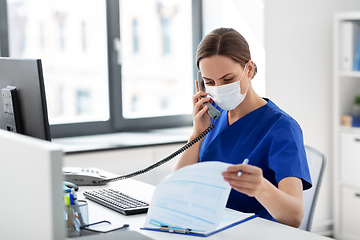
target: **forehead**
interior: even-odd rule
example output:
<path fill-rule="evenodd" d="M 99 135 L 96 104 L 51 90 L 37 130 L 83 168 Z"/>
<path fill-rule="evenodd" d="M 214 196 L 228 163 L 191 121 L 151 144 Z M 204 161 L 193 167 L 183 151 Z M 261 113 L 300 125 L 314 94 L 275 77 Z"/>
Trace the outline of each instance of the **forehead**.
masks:
<path fill-rule="evenodd" d="M 228 73 L 235 72 L 241 69 L 241 65 L 233 60 L 232 58 L 225 56 L 217 55 L 213 55 L 213 56 L 200 60 L 199 65 L 200 70 L 202 73 L 203 77 L 216 78 L 222 77 L 223 75 Z"/>

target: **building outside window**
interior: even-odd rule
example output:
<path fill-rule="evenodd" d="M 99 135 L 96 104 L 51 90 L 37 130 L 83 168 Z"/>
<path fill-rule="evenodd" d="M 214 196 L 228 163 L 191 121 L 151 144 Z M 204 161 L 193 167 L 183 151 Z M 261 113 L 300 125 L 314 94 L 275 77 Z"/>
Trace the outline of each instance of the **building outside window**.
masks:
<path fill-rule="evenodd" d="M 91 95 L 90 91 L 83 89 L 79 89 L 76 93 L 76 103 L 77 115 L 90 115 L 91 113 Z"/>
<path fill-rule="evenodd" d="M 170 29 L 170 19 L 166 18 L 162 18 L 161 21 L 162 29 L 163 47 L 163 54 L 166 55 L 170 54 L 170 33 L 169 35 Z"/>
<path fill-rule="evenodd" d="M 139 20 L 135 19 L 133 21 L 133 50 L 134 54 L 137 54 L 139 51 L 139 38 L 138 25 L 138 21 Z"/>

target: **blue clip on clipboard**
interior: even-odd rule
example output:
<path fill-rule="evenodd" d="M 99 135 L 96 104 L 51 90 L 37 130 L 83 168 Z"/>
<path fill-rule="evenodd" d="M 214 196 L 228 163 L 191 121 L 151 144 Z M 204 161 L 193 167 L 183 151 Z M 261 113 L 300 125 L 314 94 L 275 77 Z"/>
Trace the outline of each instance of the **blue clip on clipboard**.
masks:
<path fill-rule="evenodd" d="M 179 234 L 184 234 L 194 236 L 203 237 L 207 237 L 227 229 L 232 227 L 250 220 L 255 218 L 258 216 L 254 214 L 249 216 L 248 216 L 237 221 L 231 223 L 225 226 L 220 224 L 218 228 L 217 227 L 214 231 L 208 232 L 204 232 L 206 233 L 192 231 L 191 229 L 172 228 L 166 226 L 158 228 L 151 228 L 145 227 L 140 229 L 145 230 L 164 232 Z"/>

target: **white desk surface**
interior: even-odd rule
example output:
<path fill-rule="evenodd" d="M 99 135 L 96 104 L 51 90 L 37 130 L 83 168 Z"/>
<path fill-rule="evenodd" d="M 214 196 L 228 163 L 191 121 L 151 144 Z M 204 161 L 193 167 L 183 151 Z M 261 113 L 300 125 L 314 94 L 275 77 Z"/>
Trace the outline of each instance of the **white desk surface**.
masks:
<path fill-rule="evenodd" d="M 305 231 L 263 219 L 258 217 L 205 238 L 209 240 L 238 239 L 280 240 L 282 239 L 303 240 L 324 240 L 329 238 Z M 110 221 L 114 227 L 119 227 L 125 224 L 130 224 L 129 230 L 133 230 L 154 239 L 199 239 L 199 237 L 190 236 L 145 230 L 141 230 L 146 218 L 146 214 L 141 214 L 126 216 L 105 207 L 90 200 L 87 200 L 89 204 L 89 222 L 91 223 L 106 220 Z M 82 194 L 83 191 L 87 190 L 103 188 L 110 188 L 121 191 L 134 197 L 150 202 L 155 187 L 151 185 L 130 179 L 126 179 L 115 182 L 111 182 L 104 186 L 90 186 L 92 187 L 84 186 L 80 187 L 78 194 L 78 199 L 86 199 Z M 81 237 L 76 239 L 81 239 Z"/>

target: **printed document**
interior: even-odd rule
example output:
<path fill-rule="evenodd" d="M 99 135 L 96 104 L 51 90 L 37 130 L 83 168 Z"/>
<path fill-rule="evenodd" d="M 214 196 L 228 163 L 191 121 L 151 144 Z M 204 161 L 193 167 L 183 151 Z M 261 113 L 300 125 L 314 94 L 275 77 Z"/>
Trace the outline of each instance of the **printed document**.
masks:
<path fill-rule="evenodd" d="M 155 228 L 166 227 L 176 229 L 191 229 L 191 232 L 206 233 L 213 231 L 218 227 L 223 215 L 226 204 L 230 193 L 231 187 L 223 178 L 222 174 L 231 164 L 224 163 L 215 161 L 198 163 L 184 167 L 171 174 L 162 180 L 156 188 L 150 204 L 144 228 Z M 245 214 L 241 217 L 246 217 L 249 215 Z M 225 219 L 229 220 L 229 214 Z M 233 222 L 234 218 L 229 221 Z M 239 214 L 235 217 L 239 218 Z"/>

